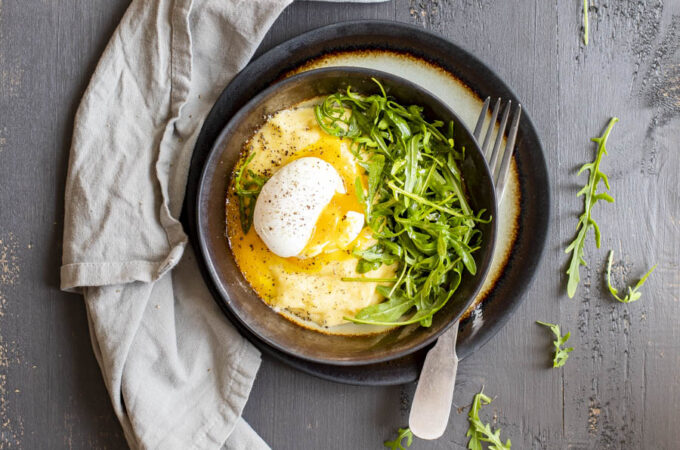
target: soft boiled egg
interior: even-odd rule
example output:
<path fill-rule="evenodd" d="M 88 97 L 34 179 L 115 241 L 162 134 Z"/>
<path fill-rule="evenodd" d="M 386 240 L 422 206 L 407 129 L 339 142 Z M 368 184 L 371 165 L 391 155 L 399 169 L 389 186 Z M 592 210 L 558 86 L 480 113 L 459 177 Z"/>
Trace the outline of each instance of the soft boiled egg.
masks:
<path fill-rule="evenodd" d="M 281 257 L 295 257 L 306 258 L 315 256 L 323 252 L 330 252 L 347 248 L 359 235 L 364 225 L 364 215 L 360 212 L 347 210 L 347 191 L 338 172 L 331 164 L 317 157 L 302 157 L 287 164 L 278 170 L 264 185 L 255 204 L 253 224 L 256 232 L 271 251 Z"/>

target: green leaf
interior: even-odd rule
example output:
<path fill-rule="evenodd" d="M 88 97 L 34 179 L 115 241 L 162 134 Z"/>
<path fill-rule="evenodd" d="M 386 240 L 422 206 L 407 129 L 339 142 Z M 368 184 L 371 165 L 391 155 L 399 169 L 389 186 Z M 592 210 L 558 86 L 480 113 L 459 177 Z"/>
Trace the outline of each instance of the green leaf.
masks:
<path fill-rule="evenodd" d="M 386 110 L 385 115 L 394 126 L 397 130 L 399 135 L 402 139 L 408 139 L 411 135 L 411 131 L 409 126 L 407 122 L 401 117 L 390 110 Z"/>
<path fill-rule="evenodd" d="M 369 222 L 371 218 L 372 205 L 375 199 L 375 196 L 380 186 L 383 176 L 383 171 L 385 164 L 385 156 L 381 154 L 375 154 L 370 159 L 368 167 L 368 193 L 366 199 L 360 198 L 361 201 L 366 203 L 366 221 Z M 362 193 L 363 195 L 363 188 Z"/>
<path fill-rule="evenodd" d="M 592 228 L 594 232 L 596 245 L 599 249 L 601 238 L 599 227 L 592 217 L 592 207 L 600 200 L 615 202 L 612 196 L 605 192 L 597 193 L 597 187 L 599 180 L 604 180 L 606 188 L 609 189 L 609 183 L 605 174 L 600 171 L 600 165 L 603 155 L 607 153 L 606 144 L 612 127 L 619 120 L 614 116 L 609 122 L 602 137 L 591 139 L 598 144 L 595 161 L 583 165 L 578 172 L 589 171 L 589 178 L 587 184 L 579 191 L 578 196 L 584 196 L 584 211 L 580 217 L 577 227 L 577 234 L 575 238 L 566 248 L 565 253 L 571 253 L 571 259 L 567 271 L 568 278 L 567 289 L 568 296 L 573 299 L 580 281 L 580 266 L 585 265 L 584 251 L 588 229 Z"/>
<path fill-rule="evenodd" d="M 454 248 L 457 254 L 459 255 L 465 266 L 472 275 L 476 275 L 476 264 L 474 259 L 471 253 L 468 248 L 456 240 L 452 239 L 448 241 Z"/>
<path fill-rule="evenodd" d="M 234 191 L 238 197 L 240 221 L 243 232 L 247 234 L 252 225 L 255 205 L 258 196 L 263 186 L 268 181 L 266 177 L 256 174 L 247 168 L 250 163 L 255 156 L 255 152 L 248 154 L 248 156 L 235 173 L 234 178 Z"/>
<path fill-rule="evenodd" d="M 382 264 L 382 262 L 378 260 L 374 261 L 370 261 L 363 259 L 358 261 L 356 269 L 357 273 L 362 274 L 378 269 Z"/>
<path fill-rule="evenodd" d="M 583 0 L 583 27 L 584 31 L 583 38 L 584 43 L 587 47 L 588 44 L 589 38 L 589 29 L 588 6 L 588 0 Z"/>
<path fill-rule="evenodd" d="M 356 177 L 355 180 L 355 194 L 360 202 L 365 203 L 366 199 L 363 186 L 362 185 L 360 177 Z"/>
<path fill-rule="evenodd" d="M 607 193 L 601 193 L 597 194 L 593 197 L 594 201 L 595 201 L 603 200 L 613 204 L 614 200 L 612 196 Z"/>
<path fill-rule="evenodd" d="M 389 320 L 380 320 L 384 318 L 381 314 L 375 316 L 369 313 L 363 314 L 364 309 L 372 308 L 372 306 L 363 309 L 354 317 L 344 317 L 344 319 L 355 323 L 389 326 L 402 326 L 416 323 L 427 324 L 429 319 L 446 304 L 453 293 L 451 290 L 448 294 L 443 292 L 433 304 L 420 309 L 408 318 L 402 320 L 398 320 L 402 315 L 397 316 L 395 311 L 393 316 L 389 316 Z M 411 298 L 409 308 L 415 305 L 415 301 Z"/>
<path fill-rule="evenodd" d="M 555 353 L 553 361 L 553 368 L 558 368 L 564 366 L 569 355 L 568 354 L 573 351 L 573 348 L 562 348 L 566 343 L 570 337 L 570 333 L 569 332 L 562 337 L 561 333 L 559 325 L 538 321 L 536 323 L 550 328 L 556 339 L 553 343 L 555 348 Z"/>
<path fill-rule="evenodd" d="M 642 295 L 639 289 L 643 286 L 647 279 L 655 269 L 657 266 L 656 264 L 650 269 L 645 274 L 637 283 L 633 288 L 628 287 L 628 294 L 622 298 L 619 296 L 618 291 L 611 283 L 611 269 L 614 252 L 610 250 L 608 257 L 608 260 L 606 272 L 606 282 L 609 291 L 616 300 L 623 303 L 630 303 L 638 300 Z"/>
<path fill-rule="evenodd" d="M 408 141 L 406 157 L 406 168 L 404 186 L 404 192 L 413 193 L 417 180 L 418 158 L 420 143 L 422 136 L 421 134 L 417 134 Z M 408 198 L 404 205 L 409 206 Z"/>
<path fill-rule="evenodd" d="M 384 302 L 366 307 L 356 314 L 355 319 L 362 320 L 369 320 L 372 322 L 383 322 L 381 323 L 397 322 L 414 304 L 413 300 L 411 300 L 402 296 L 395 297 Z"/>
<path fill-rule="evenodd" d="M 413 435 L 410 428 L 398 428 L 398 436 L 394 440 L 390 441 L 385 441 L 384 446 L 392 450 L 404 450 L 405 448 L 403 445 L 403 440 L 406 439 L 406 447 L 411 447 L 413 439 Z"/>
<path fill-rule="evenodd" d="M 483 406 L 491 403 L 492 399 L 484 394 L 482 389 L 479 393 L 475 395 L 468 415 L 469 427 L 466 436 L 470 438 L 467 447 L 470 450 L 483 450 L 483 442 L 489 443 L 489 450 L 510 450 L 511 446 L 510 438 L 503 443 L 500 436 L 500 428 L 494 431 L 488 423 L 483 423 L 480 418 L 479 414 Z"/>

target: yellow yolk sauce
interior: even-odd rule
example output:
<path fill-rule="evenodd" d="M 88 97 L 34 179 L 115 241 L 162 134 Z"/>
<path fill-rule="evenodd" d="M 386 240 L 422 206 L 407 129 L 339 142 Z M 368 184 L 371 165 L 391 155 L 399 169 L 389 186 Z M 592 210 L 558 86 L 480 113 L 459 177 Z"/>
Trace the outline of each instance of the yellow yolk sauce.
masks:
<path fill-rule="evenodd" d="M 274 114 L 253 136 L 245 145 L 243 157 L 256 153 L 248 167 L 253 172 L 270 176 L 283 166 L 299 158 L 312 156 L 322 159 L 332 165 L 342 178 L 346 194 L 336 193 L 317 220 L 313 233 L 300 257 L 283 258 L 270 251 L 252 227 L 245 235 L 240 224 L 238 200 L 231 185 L 227 196 L 226 211 L 227 236 L 236 262 L 245 278 L 261 298 L 278 312 L 300 324 L 320 331 L 341 334 L 358 334 L 357 326 L 348 327 L 343 317 L 353 316 L 364 307 L 384 300 L 376 291 L 377 282 L 344 282 L 341 278 L 395 278 L 395 266 L 384 266 L 362 275 L 356 272 L 357 258 L 351 254 L 355 248 L 367 248 L 375 243 L 370 228 L 365 226 L 357 238 L 350 242 L 347 233 L 347 212 L 364 213 L 364 208 L 355 195 L 354 184 L 358 176 L 366 187 L 365 173 L 350 150 L 351 142 L 327 134 L 317 125 L 312 101 Z"/>

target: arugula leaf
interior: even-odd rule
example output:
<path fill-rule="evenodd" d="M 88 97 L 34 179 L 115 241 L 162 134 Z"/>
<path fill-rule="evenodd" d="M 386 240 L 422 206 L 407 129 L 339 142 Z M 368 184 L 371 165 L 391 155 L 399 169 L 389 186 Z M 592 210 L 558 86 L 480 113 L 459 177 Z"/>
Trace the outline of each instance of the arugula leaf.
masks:
<path fill-rule="evenodd" d="M 252 224 L 255 205 L 258 196 L 262 188 L 268 179 L 263 176 L 255 174 L 254 172 L 247 168 L 254 157 L 256 153 L 252 152 L 235 173 L 234 185 L 234 189 L 239 201 L 239 207 L 240 221 L 243 232 L 247 234 Z"/>
<path fill-rule="evenodd" d="M 357 273 L 362 274 L 378 269 L 382 264 L 381 260 L 369 261 L 362 258 L 357 264 L 356 269 Z"/>
<path fill-rule="evenodd" d="M 584 43 L 587 47 L 588 44 L 589 36 L 589 28 L 588 5 L 588 0 L 583 0 L 583 23 L 584 33 L 583 37 Z"/>
<path fill-rule="evenodd" d="M 480 248 L 482 235 L 477 224 L 490 222 L 491 217 L 483 217 L 486 211 L 473 211 L 465 196 L 464 182 L 459 165 L 464 158 L 465 148 L 456 149 L 452 137 L 452 123 L 448 128 L 449 138 L 440 130 L 445 126 L 442 121 L 429 121 L 422 116 L 423 108 L 414 105 L 402 106 L 388 96 L 378 81 L 379 94 L 363 96 L 349 90 L 327 96 L 315 109 L 316 118 L 325 133 L 352 140 L 351 150 L 367 173 L 368 183 L 366 190 L 360 178 L 355 179 L 355 193 L 365 209 L 366 221 L 378 243 L 369 248 L 352 252 L 358 259 L 356 272 L 366 273 L 385 265 L 396 264 L 401 276 L 389 286 L 378 286 L 377 291 L 386 298 L 382 303 L 364 308 L 354 316 L 344 318 L 357 323 L 396 326 L 418 323 L 422 326 L 430 326 L 433 315 L 447 303 L 456 291 L 464 273 L 476 274 L 477 268 L 473 253 Z M 353 281 L 360 278 L 347 278 Z"/>
<path fill-rule="evenodd" d="M 470 410 L 468 414 L 469 426 L 466 436 L 470 438 L 467 447 L 470 450 L 483 450 L 482 442 L 486 442 L 490 444 L 488 450 L 508 450 L 512 447 L 510 439 L 503 443 L 500 436 L 500 428 L 493 431 L 488 423 L 484 424 L 479 417 L 479 413 L 482 407 L 491 403 L 492 399 L 483 393 L 483 388 L 474 398 Z"/>
<path fill-rule="evenodd" d="M 610 187 L 607 176 L 599 170 L 603 155 L 607 154 L 606 143 L 613 126 L 619 119 L 614 116 L 610 121 L 603 135 L 598 138 L 590 139 L 598 144 L 596 158 L 593 162 L 584 164 L 578 172 L 579 176 L 585 169 L 589 171 L 588 183 L 578 192 L 577 196 L 584 195 L 584 211 L 580 217 L 577 227 L 577 235 L 564 252 L 572 254 L 567 273 L 568 277 L 567 292 L 569 297 L 573 298 L 580 280 L 580 265 L 587 265 L 583 257 L 585 242 L 588 230 L 593 228 L 597 248 L 600 248 L 600 231 L 598 225 L 592 217 L 592 208 L 598 201 L 603 200 L 613 204 L 614 200 L 607 192 L 597 193 L 598 182 L 603 181 L 608 191 Z"/>
<path fill-rule="evenodd" d="M 410 428 L 398 428 L 398 436 L 394 440 L 390 441 L 385 441 L 384 446 L 392 450 L 406 450 L 402 443 L 403 439 L 406 439 L 406 447 L 411 447 L 413 439 L 413 435 Z"/>
<path fill-rule="evenodd" d="M 608 288 L 613 297 L 620 302 L 627 303 L 637 301 L 642 295 L 639 289 L 643 286 L 647 279 L 655 269 L 657 265 L 655 264 L 638 282 L 633 288 L 628 287 L 628 292 L 624 298 L 619 297 L 617 289 L 612 286 L 611 281 L 611 269 L 613 256 L 614 252 L 610 250 L 608 260 L 606 274 L 606 280 Z"/>
<path fill-rule="evenodd" d="M 413 192 L 417 181 L 418 159 L 420 144 L 422 138 L 422 134 L 417 134 L 409 139 L 407 146 L 407 151 L 405 156 L 406 162 L 406 167 L 404 185 L 404 191 L 409 193 Z M 405 206 L 409 207 L 409 199 L 405 199 Z"/>
<path fill-rule="evenodd" d="M 570 337 L 570 331 L 563 336 L 561 335 L 560 326 L 556 324 L 546 323 L 547 322 L 535 321 L 539 324 L 550 328 L 556 338 L 554 342 L 555 350 L 555 355 L 553 361 L 553 368 L 558 368 L 564 366 L 569 356 L 568 354 L 573 351 L 573 347 L 566 348 L 562 348 L 566 343 Z"/>
<path fill-rule="evenodd" d="M 386 323 L 395 322 L 400 318 L 412 307 L 414 302 L 412 300 L 406 299 L 402 296 L 394 296 L 387 301 L 364 308 L 356 314 L 355 318 L 359 320 L 367 318 L 375 322 L 382 322 Z"/>
<path fill-rule="evenodd" d="M 385 164 L 385 156 L 381 154 L 375 154 L 371 159 L 367 168 L 368 174 L 368 193 L 366 199 L 366 222 L 370 222 L 371 218 L 371 212 L 374 199 L 380 185 Z"/>
<path fill-rule="evenodd" d="M 399 134 L 402 139 L 408 139 L 411 135 L 411 131 L 409 126 L 407 122 L 402 117 L 390 110 L 386 110 L 385 113 L 386 116 L 392 123 L 396 128 Z"/>

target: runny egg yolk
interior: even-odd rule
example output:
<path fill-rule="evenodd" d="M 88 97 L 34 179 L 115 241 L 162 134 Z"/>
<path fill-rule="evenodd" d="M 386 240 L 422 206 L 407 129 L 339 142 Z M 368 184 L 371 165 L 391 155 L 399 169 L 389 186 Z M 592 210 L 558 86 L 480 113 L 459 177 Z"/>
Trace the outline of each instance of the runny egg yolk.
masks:
<path fill-rule="evenodd" d="M 345 193 L 336 192 L 330 201 L 322 211 L 317 220 L 312 234 L 304 249 L 299 256 L 303 258 L 312 257 L 322 253 L 328 253 L 349 248 L 364 227 L 363 206 L 356 197 L 354 186 L 356 177 L 362 178 L 355 164 L 351 164 L 353 156 L 349 151 L 347 143 L 338 140 L 332 141 L 322 139 L 311 147 L 295 155 L 294 159 L 306 157 L 315 157 L 324 160 L 333 166 L 341 177 L 345 188 Z"/>
<path fill-rule="evenodd" d="M 348 209 L 347 204 L 352 202 L 347 200 L 348 195 L 336 194 L 329 204 L 324 208 L 317 221 L 312 235 L 307 244 L 299 256 L 304 258 L 316 256 L 321 253 L 331 253 L 338 250 L 343 250 L 351 246 L 358 236 L 362 229 L 364 224 L 364 219 L 363 214 L 359 213 L 354 209 Z"/>

